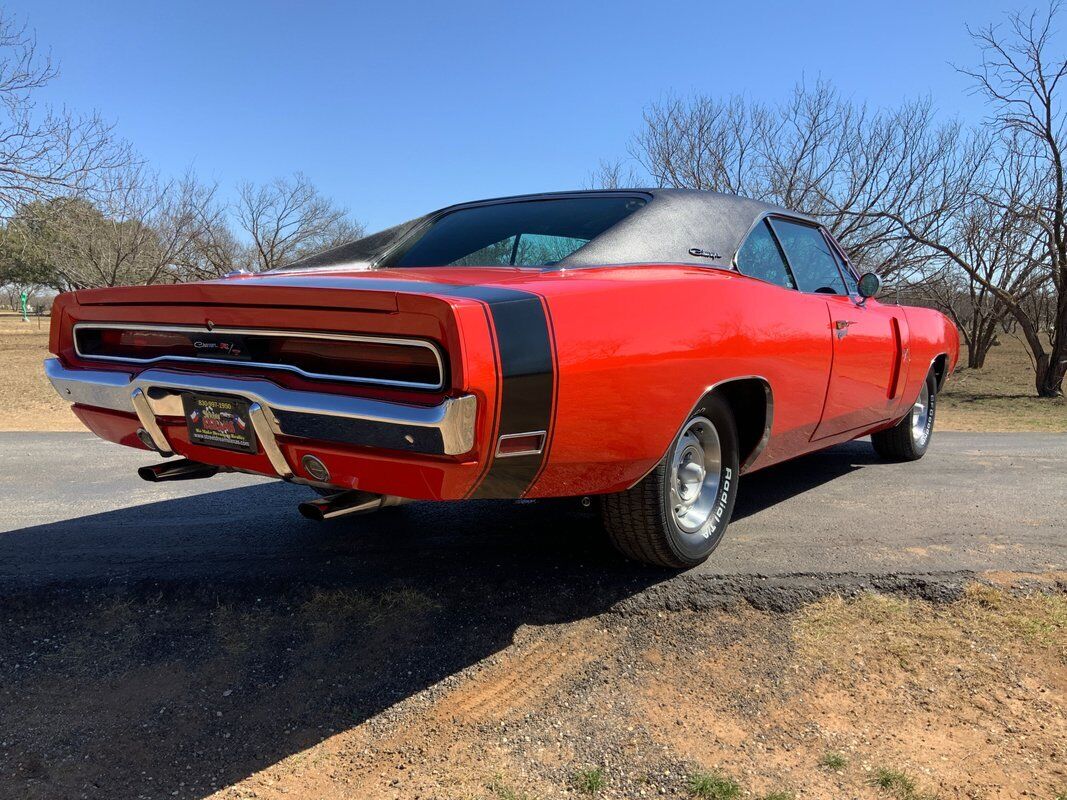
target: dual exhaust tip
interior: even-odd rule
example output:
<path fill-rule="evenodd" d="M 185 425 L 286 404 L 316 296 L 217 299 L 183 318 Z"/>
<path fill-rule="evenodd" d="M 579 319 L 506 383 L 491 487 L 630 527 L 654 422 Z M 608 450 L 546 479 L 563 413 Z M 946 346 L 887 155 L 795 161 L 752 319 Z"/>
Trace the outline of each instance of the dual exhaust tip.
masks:
<path fill-rule="evenodd" d="M 405 499 L 389 495 L 383 495 L 357 490 L 345 490 L 329 496 L 299 504 L 298 511 L 306 518 L 318 521 L 323 521 L 351 514 L 368 513 L 386 507 L 397 506 L 407 502 Z"/>
<path fill-rule="evenodd" d="M 181 459 L 138 468 L 138 475 L 144 480 L 151 482 L 158 482 L 199 479 L 212 477 L 220 471 L 219 467 L 198 462 L 187 459 Z"/>
<path fill-rule="evenodd" d="M 340 490 L 334 494 L 314 500 L 300 503 L 298 509 L 301 515 L 311 520 L 322 521 L 351 514 L 368 513 L 385 507 L 396 506 L 409 502 L 403 498 L 357 490 Z M 151 482 L 163 482 L 209 478 L 225 470 L 215 466 L 186 459 L 180 459 L 138 468 L 138 475 L 144 480 Z"/>

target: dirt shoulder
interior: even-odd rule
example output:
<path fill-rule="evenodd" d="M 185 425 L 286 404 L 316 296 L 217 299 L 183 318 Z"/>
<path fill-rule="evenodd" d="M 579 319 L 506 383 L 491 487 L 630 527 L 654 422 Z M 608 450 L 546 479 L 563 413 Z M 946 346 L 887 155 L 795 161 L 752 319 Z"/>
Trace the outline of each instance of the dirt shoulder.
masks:
<path fill-rule="evenodd" d="M 899 584 L 891 594 L 778 595 L 779 612 L 748 600 L 771 595 L 740 583 L 701 594 L 677 577 L 602 605 L 582 587 L 559 586 L 560 605 L 494 584 L 491 597 L 458 576 L 447 590 L 391 585 L 379 590 L 260 584 L 239 592 L 186 585 L 68 591 L 0 600 L 5 635 L 0 641 L 0 797 L 38 798 L 74 796 L 222 798 L 444 798 L 498 800 L 575 797 L 818 798 L 1045 798 L 1055 800 L 1067 789 L 1067 584 L 1062 576 L 1030 576 L 1025 591 L 930 576 Z M 992 576 L 1001 584 L 1019 585 L 1018 576 Z"/>
<path fill-rule="evenodd" d="M 1032 374 L 1025 349 L 1018 341 L 1007 337 L 1003 345 L 993 348 L 983 370 L 958 370 L 941 396 L 937 424 L 940 430 L 1005 432 L 1067 432 L 1067 398 L 1041 399 L 1034 396 Z M 17 315 L 0 312 L 0 431 L 74 431 L 85 429 L 54 391 L 43 375 L 41 364 L 47 356 L 48 318 L 35 318 L 24 324 Z"/>

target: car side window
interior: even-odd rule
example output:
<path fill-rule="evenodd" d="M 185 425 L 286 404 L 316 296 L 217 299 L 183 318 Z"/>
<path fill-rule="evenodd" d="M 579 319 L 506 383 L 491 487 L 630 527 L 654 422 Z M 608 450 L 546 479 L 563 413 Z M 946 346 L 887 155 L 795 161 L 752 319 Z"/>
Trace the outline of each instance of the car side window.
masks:
<path fill-rule="evenodd" d="M 786 288 L 795 289 L 796 286 L 780 249 L 765 220 L 754 228 L 742 245 L 737 254 L 736 264 L 738 269 L 742 274 L 769 282 Z"/>
<path fill-rule="evenodd" d="M 856 279 L 848 264 L 842 256 L 843 249 L 833 238 L 829 232 L 823 229 L 823 233 L 828 241 L 832 253 L 840 268 L 841 273 L 844 278 L 848 292 L 853 295 L 858 295 L 858 287 Z"/>
<path fill-rule="evenodd" d="M 800 291 L 833 294 L 843 294 L 847 293 L 836 259 L 821 231 L 816 227 L 778 218 L 772 218 L 771 225 L 781 244 Z"/>

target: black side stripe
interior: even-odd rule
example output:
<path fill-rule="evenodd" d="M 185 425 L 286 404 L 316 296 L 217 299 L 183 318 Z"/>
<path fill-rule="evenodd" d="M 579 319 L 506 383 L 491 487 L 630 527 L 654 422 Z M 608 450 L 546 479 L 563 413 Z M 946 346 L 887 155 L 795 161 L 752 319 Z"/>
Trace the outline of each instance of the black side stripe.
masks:
<path fill-rule="evenodd" d="M 543 469 L 548 453 L 547 433 L 551 428 L 556 379 L 552 344 L 547 313 L 540 297 L 532 293 L 492 287 L 474 286 L 448 289 L 448 295 L 479 300 L 487 304 L 496 335 L 501 377 L 500 419 L 496 437 L 509 434 L 546 431 L 545 447 L 540 454 L 495 458 L 496 439 L 490 443 L 490 464 L 480 482 L 468 496 L 472 498 L 519 498 L 526 492 Z"/>

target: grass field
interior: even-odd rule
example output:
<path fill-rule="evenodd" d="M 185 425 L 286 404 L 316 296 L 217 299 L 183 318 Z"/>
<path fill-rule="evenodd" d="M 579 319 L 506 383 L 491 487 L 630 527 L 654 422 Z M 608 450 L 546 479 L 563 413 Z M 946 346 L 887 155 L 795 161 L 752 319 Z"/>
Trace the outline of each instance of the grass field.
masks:
<path fill-rule="evenodd" d="M 1005 336 L 1001 345 L 992 349 L 982 370 L 957 369 L 940 398 L 937 425 L 940 430 L 1018 432 L 1023 431 L 1067 432 L 1067 400 L 1063 397 L 1052 399 L 1036 397 L 1034 386 L 1034 374 L 1028 354 L 1023 344 L 1013 337 Z M 965 354 L 961 354 L 961 363 L 966 363 Z"/>
<path fill-rule="evenodd" d="M 991 350 L 984 370 L 958 370 L 951 378 L 941 398 L 937 427 L 941 430 L 1008 432 L 1028 431 L 1067 432 L 1067 398 L 1043 399 L 1034 396 L 1032 368 L 1022 343 L 1006 336 L 1004 344 Z M 48 318 L 32 319 L 28 324 L 12 313 L 0 313 L 0 430 L 82 430 L 81 424 L 57 396 L 43 375 L 41 363 L 47 356 Z"/>
<path fill-rule="evenodd" d="M 6 312 L 0 314 L 0 431 L 68 431 L 85 430 L 83 426 L 70 410 L 69 404 L 61 400 L 43 374 L 42 361 L 49 356 L 47 351 L 49 318 L 31 318 L 29 323 L 22 322 L 20 316 Z"/>

